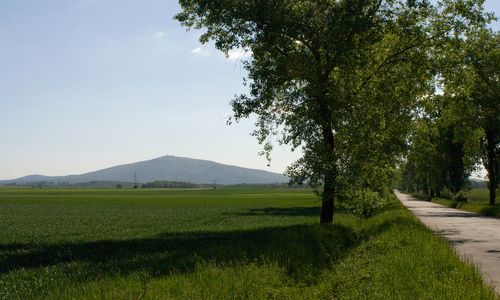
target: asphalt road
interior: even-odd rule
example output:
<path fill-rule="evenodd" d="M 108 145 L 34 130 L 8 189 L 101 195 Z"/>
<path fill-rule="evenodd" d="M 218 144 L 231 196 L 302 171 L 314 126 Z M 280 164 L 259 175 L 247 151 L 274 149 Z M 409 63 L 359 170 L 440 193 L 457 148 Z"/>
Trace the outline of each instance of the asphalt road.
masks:
<path fill-rule="evenodd" d="M 395 190 L 395 194 L 402 203 L 429 228 L 436 233 L 439 234 L 451 243 L 461 258 L 467 261 L 471 261 L 477 265 L 487 283 L 493 286 L 498 294 L 500 294 L 500 219 L 484 217 L 474 213 L 462 211 L 426 201 L 421 201 Z"/>

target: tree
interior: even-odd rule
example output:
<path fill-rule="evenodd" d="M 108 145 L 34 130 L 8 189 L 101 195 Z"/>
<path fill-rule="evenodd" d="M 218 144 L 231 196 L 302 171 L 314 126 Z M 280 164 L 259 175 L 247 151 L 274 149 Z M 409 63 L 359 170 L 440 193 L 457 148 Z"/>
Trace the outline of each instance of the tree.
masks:
<path fill-rule="evenodd" d="M 410 141 L 411 145 L 409 153 L 406 158 L 406 163 L 402 177 L 404 188 L 413 191 L 422 191 L 430 197 L 444 195 L 440 192 L 447 190 L 447 194 L 457 193 L 464 187 L 466 180 L 475 168 L 478 161 L 479 145 L 478 141 L 480 134 L 474 124 L 472 110 L 465 98 L 445 94 L 430 97 L 423 107 L 422 113 L 415 121 L 415 129 Z"/>
<path fill-rule="evenodd" d="M 495 204 L 496 192 L 500 178 L 500 80 L 500 34 L 484 27 L 471 28 L 467 34 L 449 42 L 454 44 L 447 53 L 448 63 L 443 69 L 443 85 L 446 93 L 456 95 L 463 98 L 472 112 L 469 117 L 474 120 L 473 126 L 481 129 L 483 133 L 481 138 L 482 158 L 483 164 L 488 173 L 489 198 L 491 206 Z"/>
<path fill-rule="evenodd" d="M 214 40 L 217 48 L 225 52 L 237 48 L 252 51 L 252 58 L 243 62 L 248 73 L 249 94 L 236 97 L 232 102 L 235 120 L 256 114 L 258 118 L 255 134 L 268 154 L 272 147 L 268 142 L 268 137 L 279 133 L 279 142 L 302 148 L 304 155 L 288 169 L 288 174 L 297 181 L 321 182 L 323 187 L 320 223 L 332 223 L 335 196 L 350 185 L 371 186 L 378 184 L 368 175 L 370 169 L 376 169 L 383 173 L 394 164 L 394 155 L 403 147 L 407 119 L 417 98 L 430 90 L 429 79 L 432 75 L 426 67 L 428 63 L 426 49 L 441 32 L 434 35 L 428 28 L 428 18 L 438 11 L 426 1 L 380 0 L 323 1 L 301 0 L 179 0 L 183 11 L 175 17 L 185 26 L 205 29 L 200 41 Z M 466 0 L 462 11 L 470 11 Z"/>
<path fill-rule="evenodd" d="M 483 163 L 488 173 L 488 180 L 490 205 L 494 205 L 496 197 L 496 190 L 500 181 L 500 72 L 500 34 L 491 32 L 490 30 L 481 30 L 475 36 L 471 36 L 467 42 L 471 45 L 468 51 L 467 62 L 470 68 L 470 75 L 471 87 L 469 96 L 472 104 L 477 113 L 477 119 L 484 131 L 484 135 L 481 141 L 483 150 Z"/>

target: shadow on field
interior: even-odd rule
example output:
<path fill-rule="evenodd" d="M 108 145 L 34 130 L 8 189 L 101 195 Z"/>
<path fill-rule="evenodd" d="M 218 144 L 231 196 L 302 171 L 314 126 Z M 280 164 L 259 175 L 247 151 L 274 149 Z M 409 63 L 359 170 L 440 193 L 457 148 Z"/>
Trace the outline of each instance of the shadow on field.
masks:
<path fill-rule="evenodd" d="M 305 282 L 314 282 L 319 279 L 318 274 L 340 260 L 348 254 L 350 249 L 369 239 L 374 237 L 395 226 L 403 226 L 410 221 L 404 218 L 395 218 L 371 229 L 369 233 L 357 234 L 350 228 L 342 225 L 307 225 L 265 228 L 256 230 L 224 232 L 189 232 L 159 235 L 153 238 L 117 241 L 103 241 L 49 245 L 37 244 L 14 244 L 0 245 L 0 275 L 14 270 L 53 266 L 63 264 L 64 275 L 77 282 L 121 274 L 128 274 L 140 271 L 149 273 L 152 277 L 194 271 L 200 262 L 211 262 L 223 267 L 253 262 L 258 263 L 273 262 L 283 268 L 290 279 Z"/>
<path fill-rule="evenodd" d="M 244 216 L 261 215 L 284 216 L 290 216 L 294 217 L 299 216 L 319 216 L 320 212 L 320 207 L 267 207 L 265 208 L 249 209 L 245 212 L 235 213 L 235 215 Z"/>

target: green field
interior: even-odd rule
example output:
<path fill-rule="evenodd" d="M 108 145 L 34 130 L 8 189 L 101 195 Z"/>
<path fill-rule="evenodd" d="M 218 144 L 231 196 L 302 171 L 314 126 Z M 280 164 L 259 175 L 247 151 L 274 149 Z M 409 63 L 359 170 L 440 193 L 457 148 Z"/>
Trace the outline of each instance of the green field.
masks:
<path fill-rule="evenodd" d="M 493 217 L 500 218 L 500 190 L 497 190 L 496 205 L 492 206 L 489 205 L 489 191 L 485 188 L 480 188 L 476 189 L 471 189 L 465 193 L 468 198 L 468 202 L 456 202 L 448 199 L 438 198 L 433 198 L 432 201 L 433 202 L 447 206 L 464 210 L 478 213 L 482 215 Z"/>
<path fill-rule="evenodd" d="M 344 212 L 337 212 L 335 225 L 318 225 L 319 202 L 312 192 L 301 190 L 267 189 L 161 190 L 82 190 L 0 189 L 0 299 L 31 299 L 35 298 L 64 299 L 84 298 L 93 299 L 497 299 L 474 268 L 459 261 L 446 242 L 432 234 L 395 200 L 380 214 L 366 220 Z"/>

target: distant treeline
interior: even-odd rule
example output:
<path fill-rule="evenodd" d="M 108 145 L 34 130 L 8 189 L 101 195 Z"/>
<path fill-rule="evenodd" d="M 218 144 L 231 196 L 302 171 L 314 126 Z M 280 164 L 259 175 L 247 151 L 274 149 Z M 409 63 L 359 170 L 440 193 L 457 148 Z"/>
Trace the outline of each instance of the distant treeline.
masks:
<path fill-rule="evenodd" d="M 44 188 L 115 188 L 117 187 L 130 188 L 134 187 L 134 182 L 127 182 L 105 181 L 93 181 L 80 183 L 58 182 L 54 182 L 41 181 L 37 182 L 17 183 L 11 183 L 3 185 L 12 187 L 17 186 L 21 187 Z"/>
<path fill-rule="evenodd" d="M 170 181 L 160 180 L 159 180 L 147 183 L 141 185 L 141 188 L 205 188 L 214 187 L 214 185 L 204 184 L 197 184 L 189 182 Z"/>
<path fill-rule="evenodd" d="M 223 185 L 213 183 L 203 184 L 198 184 L 190 182 L 173 181 L 163 180 L 158 180 L 139 185 L 132 182 L 100 181 L 93 181 L 81 183 L 57 182 L 49 182 L 45 181 L 22 183 L 14 183 L 4 184 L 4 186 L 8 186 L 15 187 L 13 186 L 39 188 L 120 188 L 146 188 L 144 189 L 153 188 L 215 188 L 219 187 L 224 188 L 224 187 L 233 188 L 273 188 L 296 189 L 304 189 L 319 188 L 304 184 L 306 185 L 284 183 L 264 184 L 245 184 Z"/>
<path fill-rule="evenodd" d="M 278 188 L 299 189 L 312 188 L 307 185 L 301 185 L 295 184 L 291 185 L 287 183 L 261 184 L 239 184 L 227 185 L 205 184 L 197 184 L 189 182 L 167 181 L 153 181 L 153 182 L 142 184 L 140 188 L 214 188 L 221 187 L 244 188 Z"/>
<path fill-rule="evenodd" d="M 246 188 L 277 188 L 296 189 L 308 189 L 319 188 L 316 186 L 312 186 L 308 184 L 300 184 L 280 183 L 271 183 L 267 184 L 241 184 L 225 185 L 225 187 Z"/>

